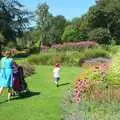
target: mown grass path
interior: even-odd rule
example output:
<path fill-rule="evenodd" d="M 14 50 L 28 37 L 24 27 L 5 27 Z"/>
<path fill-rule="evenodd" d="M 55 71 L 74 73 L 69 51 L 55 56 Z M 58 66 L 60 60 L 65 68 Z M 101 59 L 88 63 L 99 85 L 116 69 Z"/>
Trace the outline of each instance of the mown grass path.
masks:
<path fill-rule="evenodd" d="M 32 95 L 30 97 L 22 98 L 18 98 L 14 99 L 9 102 L 6 102 L 7 95 L 5 94 L 4 93 L 1 97 L 0 95 L 0 120 L 60 120 L 61 110 L 61 105 L 64 94 L 70 87 L 71 89 L 72 84 L 74 80 L 79 74 L 81 70 L 79 67 L 62 67 L 61 70 L 61 80 L 60 82 L 61 86 L 57 88 L 54 83 L 53 81 L 52 74 L 52 69 L 54 69 L 50 66 L 37 66 L 36 69 L 36 73 L 27 79 L 28 85 L 29 85 L 29 89 L 32 91 Z"/>

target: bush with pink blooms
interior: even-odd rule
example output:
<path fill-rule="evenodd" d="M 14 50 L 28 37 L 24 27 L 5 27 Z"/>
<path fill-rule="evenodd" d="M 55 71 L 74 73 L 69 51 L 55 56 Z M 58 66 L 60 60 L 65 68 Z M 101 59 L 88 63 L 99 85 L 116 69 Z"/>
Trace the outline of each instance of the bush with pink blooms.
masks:
<path fill-rule="evenodd" d="M 114 84 L 114 82 L 110 83 L 106 77 L 107 76 L 109 72 L 112 73 L 111 75 L 117 71 L 110 71 L 109 71 L 113 65 L 113 63 L 101 63 L 94 65 L 88 65 L 88 67 L 85 66 L 85 70 L 81 73 L 75 81 L 74 84 L 73 89 L 69 94 L 69 98 L 66 94 L 65 100 L 63 106 L 64 106 L 63 111 L 64 120 L 106 120 L 119 120 L 120 118 L 120 85 L 118 84 Z"/>
<path fill-rule="evenodd" d="M 61 51 L 72 50 L 78 50 L 79 51 L 83 49 L 90 48 L 94 48 L 98 46 L 98 44 L 94 41 L 82 41 L 80 42 L 68 42 L 61 44 L 52 45 L 51 48 Z"/>

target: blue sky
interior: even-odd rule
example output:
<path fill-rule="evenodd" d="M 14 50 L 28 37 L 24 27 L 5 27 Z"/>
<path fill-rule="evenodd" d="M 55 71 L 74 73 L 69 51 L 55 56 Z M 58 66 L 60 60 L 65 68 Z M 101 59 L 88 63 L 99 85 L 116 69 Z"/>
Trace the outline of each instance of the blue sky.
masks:
<path fill-rule="evenodd" d="M 61 15 L 66 16 L 64 17 L 70 20 L 75 17 L 80 17 L 80 16 L 88 11 L 89 7 L 95 4 L 95 0 L 18 0 L 21 4 L 25 5 L 28 10 L 33 11 L 35 10 L 38 4 L 38 3 L 42 2 L 46 2 L 49 5 L 50 9 L 49 11 L 54 15 Z"/>

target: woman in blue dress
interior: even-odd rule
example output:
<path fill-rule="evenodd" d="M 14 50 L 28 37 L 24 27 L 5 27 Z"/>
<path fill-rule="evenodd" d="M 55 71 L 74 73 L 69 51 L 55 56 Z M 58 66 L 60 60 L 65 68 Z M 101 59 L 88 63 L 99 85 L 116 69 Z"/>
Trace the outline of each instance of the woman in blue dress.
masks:
<path fill-rule="evenodd" d="M 8 100 L 10 100 L 11 92 L 12 94 L 12 89 L 13 75 L 13 71 L 12 67 L 13 63 L 13 59 L 11 57 L 11 52 L 10 51 L 6 51 L 5 54 L 5 58 L 4 56 L 1 60 L 1 64 L 0 77 L 0 96 L 3 92 L 4 88 L 8 88 Z"/>

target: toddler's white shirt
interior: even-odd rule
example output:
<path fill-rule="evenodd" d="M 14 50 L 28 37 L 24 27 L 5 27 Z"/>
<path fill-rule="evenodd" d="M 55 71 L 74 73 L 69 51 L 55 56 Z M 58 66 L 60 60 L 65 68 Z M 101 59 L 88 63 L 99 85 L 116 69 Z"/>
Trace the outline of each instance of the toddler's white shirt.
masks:
<path fill-rule="evenodd" d="M 55 67 L 53 71 L 53 76 L 56 78 L 60 77 L 60 68 L 59 67 Z"/>

